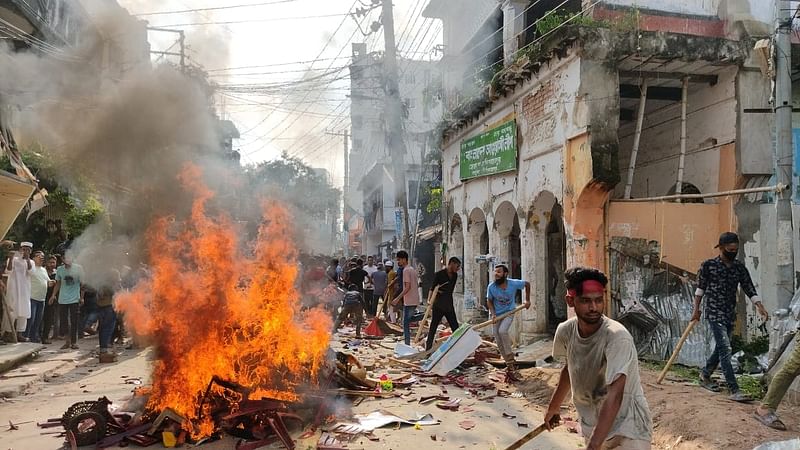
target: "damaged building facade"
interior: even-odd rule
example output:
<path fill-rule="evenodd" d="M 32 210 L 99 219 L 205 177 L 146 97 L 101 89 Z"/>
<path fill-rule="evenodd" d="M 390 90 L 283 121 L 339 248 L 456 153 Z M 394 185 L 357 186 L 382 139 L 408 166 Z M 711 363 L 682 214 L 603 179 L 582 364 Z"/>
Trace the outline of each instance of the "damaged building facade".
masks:
<path fill-rule="evenodd" d="M 775 242 L 775 209 L 771 192 L 727 196 L 718 193 L 745 188 L 773 187 L 773 114 L 752 114 L 745 110 L 770 108 L 771 84 L 753 50 L 756 40 L 772 35 L 774 12 L 755 1 L 557 1 L 469 0 L 470 8 L 457 8 L 455 0 L 430 0 L 423 14 L 444 22 L 443 96 L 446 110 L 442 144 L 443 218 L 448 255 L 464 258 L 464 276 L 455 296 L 459 313 L 467 321 L 481 314 L 492 263 L 507 262 L 513 275 L 531 281 L 535 307 L 521 313 L 512 332 L 521 345 L 551 332 L 568 316 L 564 302 L 563 272 L 567 266 L 584 265 L 600 268 L 610 275 L 611 315 L 621 319 L 629 312 L 641 310 L 644 298 L 660 300 L 644 308 L 667 323 L 661 339 L 675 342 L 691 314 L 691 282 L 702 261 L 716 255 L 714 247 L 720 231 L 737 230 L 743 237 L 742 253 L 769 311 L 788 306 L 778 304 L 774 291 L 775 256 L 782 244 Z M 692 350 L 683 362 L 701 361 L 708 349 L 700 332 Z M 678 200 L 660 197 L 678 194 L 713 194 L 706 198 Z M 755 333 L 756 324 L 741 320 L 740 331 Z M 482 17 L 460 17 L 463 10 L 482 11 Z M 650 349 L 658 358 L 673 345 Z M 684 301 L 668 304 L 664 301 L 677 296 Z"/>

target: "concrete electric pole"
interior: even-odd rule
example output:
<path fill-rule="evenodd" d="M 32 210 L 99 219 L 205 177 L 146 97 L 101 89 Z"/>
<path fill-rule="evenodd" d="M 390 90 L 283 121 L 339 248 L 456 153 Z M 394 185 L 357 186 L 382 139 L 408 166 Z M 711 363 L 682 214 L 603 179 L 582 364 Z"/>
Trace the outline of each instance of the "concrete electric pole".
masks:
<path fill-rule="evenodd" d="M 775 108 L 776 138 L 776 176 L 778 184 L 788 187 L 776 196 L 777 221 L 777 304 L 780 309 L 788 307 L 794 294 L 794 267 L 792 219 L 792 189 L 787 188 L 792 185 L 793 171 L 792 116 L 791 46 L 791 35 L 793 14 L 786 1 L 776 0 L 778 15 L 775 41 L 776 53 Z"/>
<path fill-rule="evenodd" d="M 347 202 L 350 188 L 349 161 L 349 143 L 350 137 L 349 130 L 345 129 L 341 133 L 337 132 L 326 131 L 325 133 L 329 135 L 343 137 L 343 143 L 344 175 L 342 193 L 341 217 L 342 221 L 342 244 L 344 253 L 346 254 L 348 245 L 347 241 L 348 225 L 346 220 Z"/>
<path fill-rule="evenodd" d="M 400 248 L 409 249 L 409 218 L 408 211 L 406 178 L 405 174 L 406 168 L 405 156 L 406 150 L 403 138 L 402 113 L 402 107 L 399 89 L 399 80 L 394 29 L 392 0 L 382 0 L 382 24 L 384 29 L 385 45 L 384 63 L 385 87 L 385 109 L 384 113 L 387 130 L 387 144 L 390 151 L 394 174 L 395 188 L 395 207 L 403 211 L 402 226 L 402 235 L 400 239 Z"/>

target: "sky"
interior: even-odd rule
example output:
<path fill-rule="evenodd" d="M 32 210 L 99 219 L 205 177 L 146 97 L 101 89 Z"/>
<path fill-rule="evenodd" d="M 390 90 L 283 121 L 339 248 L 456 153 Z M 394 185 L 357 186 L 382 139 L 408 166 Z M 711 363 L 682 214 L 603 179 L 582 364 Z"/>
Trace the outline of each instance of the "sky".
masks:
<path fill-rule="evenodd" d="M 117 0 L 128 11 L 149 22 L 150 26 L 185 30 L 190 63 L 199 65 L 208 71 L 212 81 L 218 84 L 217 109 L 221 116 L 234 122 L 242 134 L 236 148 L 241 152 L 243 165 L 277 158 L 282 152 L 299 157 L 312 166 L 327 169 L 335 186 L 343 184 L 343 131 L 349 127 L 349 72 L 347 68 L 353 42 L 366 42 L 370 51 L 383 51 L 383 30 L 364 36 L 353 18 L 345 14 L 371 5 L 369 0 Z M 438 59 L 432 48 L 441 42 L 441 21 L 422 18 L 421 13 L 429 0 L 394 0 L 395 30 L 400 55 L 416 59 Z M 177 51 L 174 34 L 151 31 L 149 37 L 153 50 Z M 372 22 L 379 20 L 380 6 L 359 19 L 362 31 L 368 31 Z M 147 14 L 224 7 L 225 8 L 169 14 Z"/>

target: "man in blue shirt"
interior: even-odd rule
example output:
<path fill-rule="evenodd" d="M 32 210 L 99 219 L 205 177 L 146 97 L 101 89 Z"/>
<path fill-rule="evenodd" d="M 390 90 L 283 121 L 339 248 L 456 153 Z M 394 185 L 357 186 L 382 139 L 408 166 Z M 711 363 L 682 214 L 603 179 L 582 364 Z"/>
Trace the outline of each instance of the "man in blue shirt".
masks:
<path fill-rule="evenodd" d="M 530 308 L 530 283 L 522 280 L 508 278 L 509 270 L 505 264 L 497 264 L 494 271 L 495 281 L 488 286 L 487 293 L 487 305 L 491 318 L 498 317 L 515 309 L 516 295 L 518 291 L 525 290 L 525 308 Z M 508 378 L 513 381 L 519 380 L 516 370 L 515 356 L 509 331 L 513 321 L 513 314 L 492 325 L 500 354 L 506 362 Z"/>

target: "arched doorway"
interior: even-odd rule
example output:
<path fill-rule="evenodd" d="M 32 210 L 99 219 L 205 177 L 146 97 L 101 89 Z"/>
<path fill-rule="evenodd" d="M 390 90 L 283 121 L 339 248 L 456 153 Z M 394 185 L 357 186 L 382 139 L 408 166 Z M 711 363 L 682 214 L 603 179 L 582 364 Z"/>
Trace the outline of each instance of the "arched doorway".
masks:
<path fill-rule="evenodd" d="M 508 264 L 510 271 L 510 277 L 518 279 L 522 278 L 522 255 L 519 219 L 517 212 L 512 203 L 505 201 L 500 204 L 497 209 L 494 216 L 494 227 L 498 233 L 499 243 L 497 255 L 498 261 Z"/>
<path fill-rule="evenodd" d="M 553 333 L 558 324 L 567 319 L 567 307 L 565 299 L 564 274 L 566 270 L 566 238 L 563 208 L 554 194 L 549 191 L 541 191 L 536 197 L 529 212 L 526 229 L 533 244 L 531 259 L 533 264 L 533 271 L 527 270 L 534 282 L 536 314 L 535 333 Z"/>
<path fill-rule="evenodd" d="M 565 299 L 566 290 L 564 276 L 566 269 L 566 237 L 563 219 L 563 208 L 556 202 L 552 208 L 546 230 L 547 292 L 548 305 L 547 312 L 547 331 L 553 333 L 560 322 L 567 320 L 567 305 Z"/>
<path fill-rule="evenodd" d="M 457 213 L 451 218 L 449 242 L 450 244 L 448 251 L 447 259 L 454 256 L 458 258 L 462 261 L 462 267 L 458 282 L 454 289 L 454 292 L 463 294 L 464 290 L 464 269 L 465 265 L 464 256 L 464 235 L 461 217 Z M 443 261 L 446 265 L 447 260 Z"/>
<path fill-rule="evenodd" d="M 475 207 L 470 214 L 468 224 L 468 231 L 471 241 L 471 248 L 476 249 L 478 252 L 470 257 L 476 257 L 489 254 L 489 233 L 485 213 L 480 209 Z M 469 280 L 465 280 L 465 298 L 467 294 L 466 290 L 470 290 L 475 297 L 475 308 L 479 305 L 483 306 L 485 314 L 489 313 L 485 311 L 486 293 L 489 282 L 489 265 L 487 260 L 481 260 L 476 264 L 472 264 L 473 270 L 471 274 L 464 274 L 472 279 L 471 286 Z"/>

